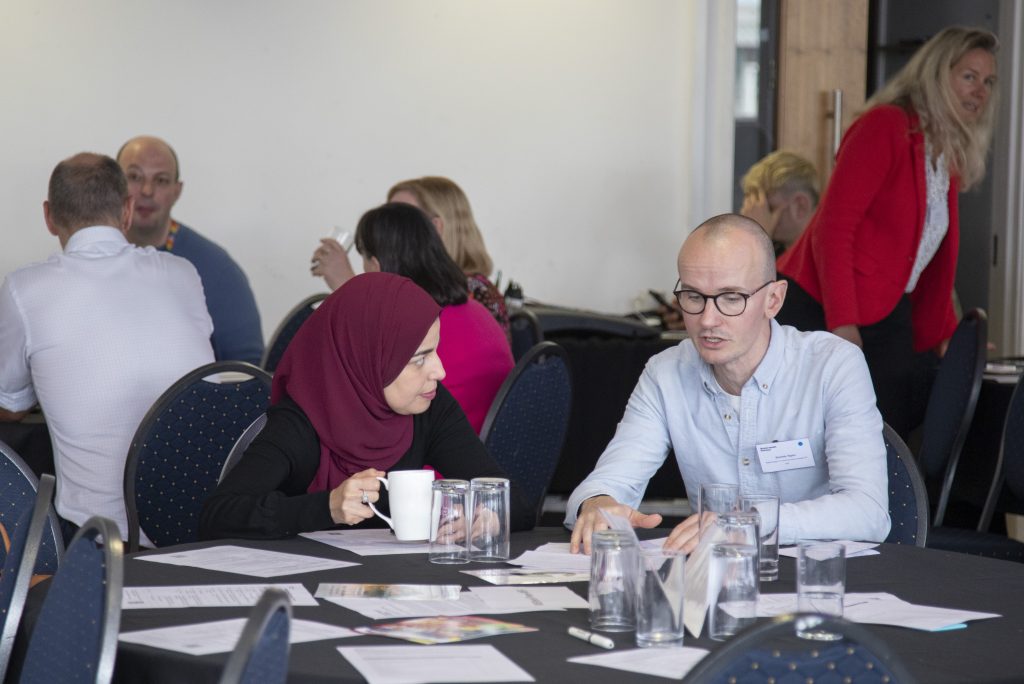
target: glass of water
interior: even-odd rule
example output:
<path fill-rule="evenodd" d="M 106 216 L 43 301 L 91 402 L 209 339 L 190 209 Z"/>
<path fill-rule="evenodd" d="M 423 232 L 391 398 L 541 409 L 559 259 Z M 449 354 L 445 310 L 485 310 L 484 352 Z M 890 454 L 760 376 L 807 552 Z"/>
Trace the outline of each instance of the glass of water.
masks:
<path fill-rule="evenodd" d="M 799 544 L 797 560 L 797 579 L 798 611 L 802 613 L 815 613 L 841 617 L 843 613 L 843 604 L 845 592 L 845 546 L 839 542 L 821 541 L 804 541 Z M 822 630 L 811 629 L 797 635 L 801 637 L 822 640 L 837 640 L 842 636 Z"/>
<path fill-rule="evenodd" d="M 742 511 L 756 511 L 759 515 L 759 568 L 761 581 L 771 582 L 778 579 L 779 547 L 778 538 L 779 498 L 771 495 L 753 494 L 745 494 L 740 497 L 740 507 Z"/>

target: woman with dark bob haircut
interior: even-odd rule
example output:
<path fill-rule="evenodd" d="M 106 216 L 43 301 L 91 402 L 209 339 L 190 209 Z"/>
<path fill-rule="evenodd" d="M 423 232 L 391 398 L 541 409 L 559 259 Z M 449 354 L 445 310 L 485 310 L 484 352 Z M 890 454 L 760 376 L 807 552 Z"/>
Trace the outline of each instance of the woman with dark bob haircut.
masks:
<path fill-rule="evenodd" d="M 357 225 L 355 244 L 363 259 L 364 272 L 382 271 L 405 276 L 425 290 L 442 309 L 440 319 L 443 333 L 438 353 L 447 371 L 445 386 L 460 404 L 474 430 L 479 431 L 497 391 L 514 365 L 508 340 L 500 326 L 485 307 L 468 296 L 466 277 L 448 254 L 433 224 L 424 212 L 414 206 L 401 203 L 389 203 L 366 212 Z"/>
<path fill-rule="evenodd" d="M 274 375 L 266 425 L 206 502 L 200 520 L 201 538 L 279 538 L 341 525 L 384 526 L 367 504 L 382 502 L 387 509 L 387 493 L 376 478 L 394 470 L 418 470 L 429 466 L 448 478 L 508 477 L 485 450 L 460 408 L 441 383 L 446 371 L 438 356 L 441 306 L 409 279 L 383 272 L 356 276 L 328 297 L 303 325 L 289 345 Z M 533 527 L 533 512 L 514 483 L 511 489 L 510 527 L 513 531 Z"/>

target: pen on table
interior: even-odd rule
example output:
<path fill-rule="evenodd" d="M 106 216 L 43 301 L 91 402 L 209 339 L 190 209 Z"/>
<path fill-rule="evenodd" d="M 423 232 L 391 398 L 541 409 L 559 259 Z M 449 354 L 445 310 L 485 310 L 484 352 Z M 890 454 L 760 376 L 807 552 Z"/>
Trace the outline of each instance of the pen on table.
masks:
<path fill-rule="evenodd" d="M 614 649 L 614 643 L 610 638 L 595 634 L 577 627 L 569 627 L 567 631 L 569 635 L 605 649 Z"/>

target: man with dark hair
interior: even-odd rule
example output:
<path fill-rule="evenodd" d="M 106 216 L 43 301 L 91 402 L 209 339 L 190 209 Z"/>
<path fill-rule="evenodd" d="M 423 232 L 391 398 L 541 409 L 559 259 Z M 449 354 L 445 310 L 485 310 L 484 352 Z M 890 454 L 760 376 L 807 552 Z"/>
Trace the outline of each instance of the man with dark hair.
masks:
<path fill-rule="evenodd" d="M 241 360 L 256 364 L 260 362 L 264 346 L 258 308 L 245 273 L 223 248 L 171 217 L 171 212 L 183 189 L 177 155 L 165 141 L 152 136 L 140 136 L 127 141 L 119 150 L 117 158 L 126 175 L 129 190 L 135 201 L 135 211 L 128 235 L 129 240 L 141 247 L 152 246 L 185 258 L 194 265 L 202 281 L 208 310 L 214 325 L 212 343 L 217 360 Z"/>
<path fill-rule="evenodd" d="M 158 396 L 184 373 L 214 360 L 209 340 L 213 328 L 204 304 L 202 286 L 195 268 L 182 258 L 130 245 L 124 234 L 131 222 L 133 204 L 123 172 L 113 158 L 84 152 L 61 162 L 53 171 L 43 211 L 48 230 L 57 237 L 63 250 L 44 261 L 10 272 L 0 288 L 0 412 L 0 419 L 17 418 L 38 402 L 45 413 L 53 445 L 57 483 L 56 509 L 70 530 L 96 513 L 115 520 L 126 537 L 126 519 L 122 494 L 125 457 L 138 424 Z"/>
<path fill-rule="evenodd" d="M 641 515 L 637 510 L 649 481 L 672 448 L 692 503 L 701 483 L 736 483 L 742 493 L 775 495 L 780 498 L 779 542 L 792 543 L 801 539 L 857 539 L 882 542 L 889 530 L 886 459 L 881 420 L 864 357 L 857 347 L 829 333 L 799 331 L 773 321 L 784 301 L 788 283 L 777 279 L 772 241 L 758 223 L 741 215 L 727 214 L 709 219 L 686 238 L 677 259 L 679 282 L 675 290 L 690 338 L 650 359 L 613 438 L 590 475 L 574 490 L 567 503 L 566 525 L 573 527 L 572 550 L 589 552 L 592 532 L 607 528 L 600 510 L 609 509 L 640 527 L 657 527 L 661 515 Z M 690 551 L 697 545 L 698 518 L 691 515 L 673 530 L 665 546 Z"/>

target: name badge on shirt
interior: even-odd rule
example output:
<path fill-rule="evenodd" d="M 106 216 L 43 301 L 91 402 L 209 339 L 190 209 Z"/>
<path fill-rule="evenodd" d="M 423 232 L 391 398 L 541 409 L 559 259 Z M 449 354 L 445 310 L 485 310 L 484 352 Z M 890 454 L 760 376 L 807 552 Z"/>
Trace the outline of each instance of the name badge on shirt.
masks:
<path fill-rule="evenodd" d="M 815 466 L 809 438 L 795 440 L 775 442 L 756 445 L 757 453 L 764 473 L 769 473 Z"/>

